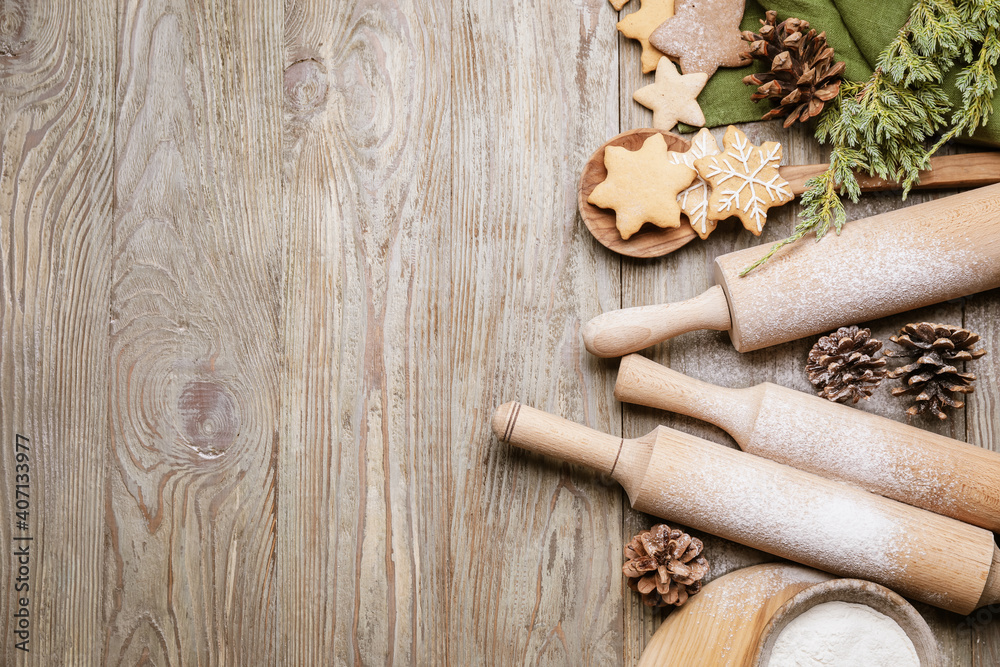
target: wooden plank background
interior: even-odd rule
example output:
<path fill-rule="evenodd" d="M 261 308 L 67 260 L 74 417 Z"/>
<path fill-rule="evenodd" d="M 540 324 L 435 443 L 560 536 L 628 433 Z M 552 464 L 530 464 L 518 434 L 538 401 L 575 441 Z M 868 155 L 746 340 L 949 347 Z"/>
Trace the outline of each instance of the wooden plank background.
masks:
<path fill-rule="evenodd" d="M 494 406 L 513 398 L 612 433 L 636 436 L 661 422 L 732 446 L 727 434 L 701 423 L 614 402 L 612 391 L 617 362 L 590 358 L 580 343 L 580 324 L 606 309 L 689 298 L 709 287 L 714 256 L 788 234 L 797 207 L 775 211 L 760 242 L 731 223 L 664 259 L 639 262 L 612 254 L 590 237 L 575 211 L 578 174 L 591 152 L 613 134 L 650 123 L 651 115 L 630 98 L 651 77 L 640 74 L 638 45 L 616 34 L 618 15 L 606 0 L 541 3 L 435 0 L 201 2 L 196 0 L 65 0 L 49 3 L 0 0 L 0 541 L 14 544 L 14 434 L 31 437 L 31 653 L 14 649 L 15 571 L 10 558 L 0 558 L 0 662 L 13 665 L 352 664 L 634 664 L 664 615 L 645 609 L 621 581 L 621 544 L 653 519 L 630 510 L 621 490 L 606 477 L 499 445 L 488 428 Z M 1000 388 L 1000 294 L 989 293 L 871 324 L 883 340 L 908 320 L 962 323 L 983 335 L 989 355 L 975 364 L 980 388 L 950 423 L 920 425 L 994 449 Z M 810 340 L 738 355 L 722 333 L 691 333 L 650 350 L 648 356 L 701 379 L 737 387 L 768 381 L 808 391 L 803 367 Z M 992 665 L 1000 660 L 1000 610 L 982 610 L 968 619 L 921 606 L 952 665 Z M 819 162 L 824 154 L 806 132 L 757 122 L 744 127 L 754 141 L 781 140 L 787 163 Z M 714 577 L 770 557 L 706 535 Z M 848 207 L 853 218 L 903 205 L 885 193 Z M 860 408 L 901 420 L 901 405 L 885 391 Z"/>

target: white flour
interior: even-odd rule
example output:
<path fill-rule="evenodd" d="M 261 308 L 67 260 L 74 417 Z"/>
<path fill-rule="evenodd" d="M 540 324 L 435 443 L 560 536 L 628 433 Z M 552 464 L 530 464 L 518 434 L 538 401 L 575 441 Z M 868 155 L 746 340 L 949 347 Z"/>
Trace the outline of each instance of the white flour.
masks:
<path fill-rule="evenodd" d="M 778 635 L 767 667 L 919 667 L 919 660 L 912 642 L 899 625 L 889 617 L 864 605 L 834 601 L 817 605 L 794 619 Z"/>

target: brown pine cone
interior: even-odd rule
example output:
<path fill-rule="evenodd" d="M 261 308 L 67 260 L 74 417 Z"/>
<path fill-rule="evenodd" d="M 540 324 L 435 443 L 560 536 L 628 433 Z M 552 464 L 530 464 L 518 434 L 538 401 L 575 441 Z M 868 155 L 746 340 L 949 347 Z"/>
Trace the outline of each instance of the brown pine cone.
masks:
<path fill-rule="evenodd" d="M 693 595 L 699 592 L 702 586 L 701 579 L 708 573 L 709 562 L 701 555 L 704 547 L 701 541 L 678 529 L 671 529 L 667 524 L 657 524 L 647 531 L 639 532 L 624 548 L 626 562 L 622 568 L 629 587 L 642 595 L 644 604 L 652 607 L 681 606 Z"/>
<path fill-rule="evenodd" d="M 886 376 L 886 361 L 877 355 L 883 344 L 872 337 L 870 330 L 853 326 L 841 328 L 818 341 L 809 352 L 806 370 L 810 381 L 822 397 L 832 401 L 843 402 L 850 400 L 856 404 L 860 398 L 868 399 Z"/>
<path fill-rule="evenodd" d="M 960 327 L 925 323 L 905 325 L 891 340 L 903 349 L 896 351 L 886 351 L 886 357 L 917 359 L 913 363 L 893 369 L 887 376 L 894 379 L 901 378 L 903 386 L 892 389 L 893 396 L 915 395 L 915 402 L 907 411 L 909 417 L 929 412 L 942 420 L 948 419 L 948 408 L 961 408 L 965 403 L 953 395 L 974 392 L 975 374 L 960 372 L 955 364 L 980 358 L 987 353 L 984 349 L 972 350 L 981 337 Z"/>
<path fill-rule="evenodd" d="M 762 120 L 788 116 L 782 125 L 787 128 L 797 120 L 803 122 L 818 115 L 826 103 L 838 95 L 845 66 L 845 62 L 833 62 L 834 50 L 827 45 L 825 32 L 817 34 L 815 29 L 810 30 L 808 22 L 791 17 L 778 24 L 776 11 L 768 11 L 759 33 L 743 32 L 743 38 L 750 43 L 749 53 L 753 58 L 767 61 L 771 71 L 749 75 L 742 80 L 745 84 L 758 86 L 758 90 L 750 97 L 755 101 L 768 98 L 778 105 L 763 116 Z"/>

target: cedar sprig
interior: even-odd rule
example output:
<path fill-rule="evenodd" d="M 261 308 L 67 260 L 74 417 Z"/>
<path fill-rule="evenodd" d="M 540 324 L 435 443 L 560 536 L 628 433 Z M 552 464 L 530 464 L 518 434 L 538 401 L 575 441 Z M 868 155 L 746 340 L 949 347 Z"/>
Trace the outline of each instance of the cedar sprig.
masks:
<path fill-rule="evenodd" d="M 949 140 L 963 133 L 971 134 L 987 123 L 993 110 L 992 101 L 997 88 L 996 66 L 1000 60 L 1000 0 L 983 0 L 979 2 L 965 3 L 958 9 L 974 34 L 965 45 L 965 59 L 969 64 L 962 68 L 956 78 L 956 87 L 962 94 L 962 106 L 953 113 L 951 127 L 930 149 L 929 154 L 933 154 Z"/>
<path fill-rule="evenodd" d="M 840 173 L 845 169 L 843 160 L 838 160 L 835 165 L 831 158 L 831 167 L 821 175 L 808 179 L 805 184 L 806 189 L 799 200 L 804 210 L 789 237 L 777 243 L 762 257 L 743 270 L 739 275 L 744 276 L 767 261 L 782 247 L 795 243 L 810 233 L 814 233 L 818 241 L 830 231 L 831 226 L 839 233 L 846 221 L 846 213 L 842 202 L 836 191 L 838 178 L 846 178 L 842 182 L 853 183 L 853 187 L 859 188 L 854 174 L 846 167 L 847 175 Z"/>
<path fill-rule="evenodd" d="M 864 82 L 844 82 L 837 98 L 829 103 L 817 122 L 816 137 L 822 143 L 831 145 L 828 170 L 807 181 L 799 220 L 790 237 L 775 244 L 765 256 L 741 272 L 745 275 L 765 262 L 781 248 L 813 232 L 819 240 L 832 229 L 839 233 L 846 221 L 842 195 L 856 202 L 862 194 L 854 172 L 861 172 L 900 182 L 904 198 L 919 179 L 919 172 L 929 167 L 929 160 L 934 151 L 925 149 L 925 142 L 947 125 L 951 106 L 941 84 L 958 59 L 971 61 L 963 90 L 966 100 L 961 109 L 952 115 L 952 126 L 962 125 L 951 136 L 973 129 L 973 123 L 985 122 L 996 85 L 991 63 L 995 64 L 994 49 L 1000 50 L 997 28 L 990 29 L 1000 15 L 1000 0 L 961 0 L 958 6 L 949 0 L 916 0 L 905 25 L 880 55 L 871 78 Z M 979 39 L 982 47 L 971 46 Z"/>

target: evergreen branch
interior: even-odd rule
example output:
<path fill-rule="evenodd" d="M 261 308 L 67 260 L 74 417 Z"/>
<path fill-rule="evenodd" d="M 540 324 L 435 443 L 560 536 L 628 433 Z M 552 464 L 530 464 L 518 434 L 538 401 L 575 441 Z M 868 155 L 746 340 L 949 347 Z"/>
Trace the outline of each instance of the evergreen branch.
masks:
<path fill-rule="evenodd" d="M 740 273 L 744 276 L 771 258 L 781 248 L 814 233 L 818 240 L 832 229 L 839 233 L 846 221 L 842 194 L 856 202 L 861 194 L 855 173 L 865 173 L 901 183 L 904 200 L 937 147 L 928 153 L 924 142 L 947 124 L 951 105 L 941 83 L 958 58 L 974 62 L 962 72 L 963 109 L 952 114 L 951 123 L 954 134 L 977 126 L 988 118 L 996 81 L 993 69 L 1000 55 L 1000 0 L 961 0 L 959 7 L 951 0 L 915 0 L 906 23 L 879 56 L 872 76 L 865 82 L 843 82 L 838 97 L 820 114 L 815 135 L 820 142 L 831 145 L 830 164 L 826 172 L 808 180 L 801 199 L 802 211 L 790 237 L 774 245 L 767 254 Z M 971 43 L 982 42 L 976 60 Z"/>
<path fill-rule="evenodd" d="M 1000 3 L 993 3 L 995 11 L 991 12 L 983 11 L 984 15 L 990 19 L 985 30 L 981 34 L 982 41 L 978 53 L 970 63 L 960 71 L 956 79 L 956 86 L 962 94 L 962 106 L 953 113 L 951 127 L 934 145 L 928 152 L 928 156 L 933 155 L 949 140 L 963 133 L 970 134 L 987 123 L 993 110 L 993 97 L 997 89 L 997 80 L 995 68 L 1000 60 Z"/>
<path fill-rule="evenodd" d="M 818 241 L 828 232 L 831 226 L 839 233 L 846 221 L 846 213 L 836 189 L 836 181 L 833 170 L 829 170 L 818 176 L 808 179 L 806 183 L 807 189 L 802 198 L 803 212 L 790 237 L 778 242 L 762 257 L 741 272 L 740 277 L 744 276 L 767 261 L 782 248 L 798 241 L 811 232 L 815 232 Z M 850 178 L 856 182 L 852 173 Z"/>

